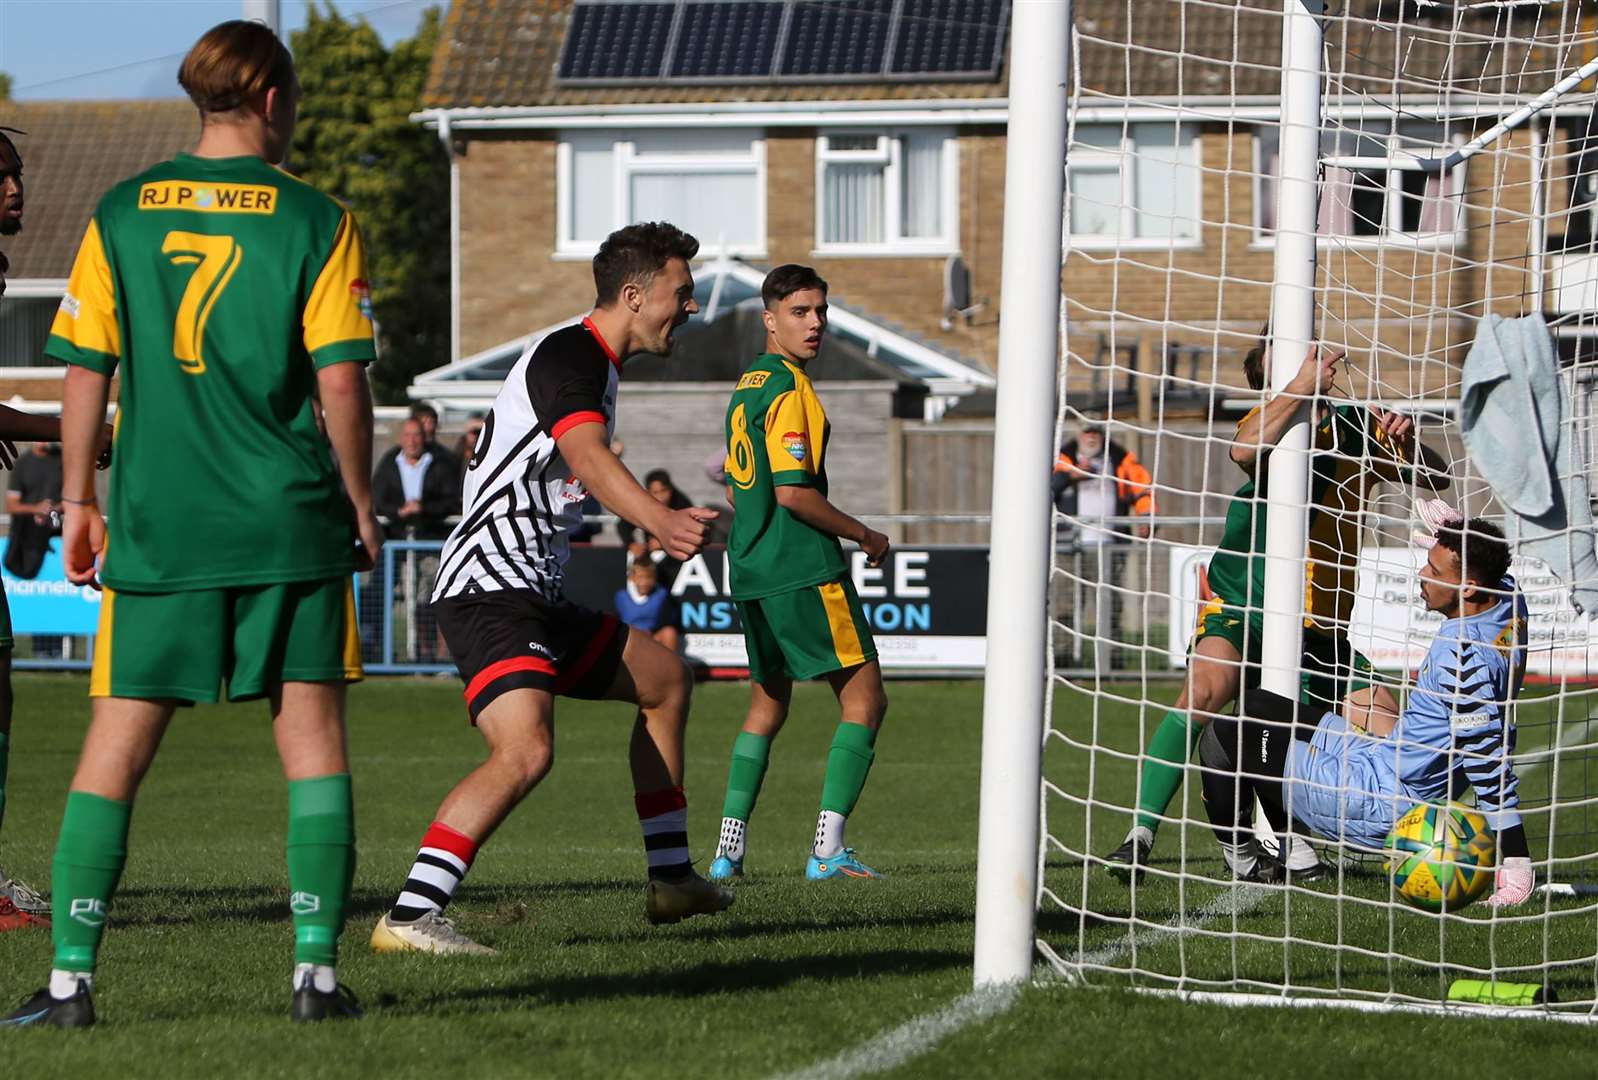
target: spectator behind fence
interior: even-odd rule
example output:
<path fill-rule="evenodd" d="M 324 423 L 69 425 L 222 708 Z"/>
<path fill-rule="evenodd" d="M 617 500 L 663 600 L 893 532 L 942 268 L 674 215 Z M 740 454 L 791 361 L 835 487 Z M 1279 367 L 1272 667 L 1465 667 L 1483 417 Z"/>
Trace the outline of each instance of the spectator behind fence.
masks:
<path fill-rule="evenodd" d="M 675 652 L 681 653 L 682 643 L 679 609 L 666 586 L 661 583 L 655 563 L 645 557 L 630 563 L 627 584 L 615 594 L 614 601 L 619 616 L 624 623 L 648 633 L 658 642 Z"/>
<path fill-rule="evenodd" d="M 633 561 L 648 559 L 656 563 L 661 583 L 669 589 L 682 563 L 669 557 L 656 538 L 629 525 L 618 529 Z M 643 485 L 653 497 L 673 510 L 681 510 L 694 506 L 693 501 L 675 485 L 668 471 L 664 469 L 654 469 L 645 474 Z"/>
<path fill-rule="evenodd" d="M 6 510 L 12 516 L 4 563 L 6 571 L 16 578 L 34 579 L 40 571 L 52 538 L 61 533 L 62 468 L 59 443 L 34 442 L 31 452 L 18 456 L 6 496 Z M 62 655 L 62 637 L 36 635 L 33 641 L 35 658 L 54 658 Z"/>
<path fill-rule="evenodd" d="M 1107 442 L 1103 432 L 1095 427 L 1084 427 L 1077 438 L 1069 441 L 1062 447 L 1054 466 L 1052 488 L 1056 507 L 1079 521 L 1078 543 L 1086 547 L 1114 541 L 1116 535 L 1130 535 L 1126 525 L 1096 528 L 1088 522 L 1114 517 L 1142 517 L 1150 521 L 1155 510 L 1151 476 L 1133 454 L 1114 441 Z M 1150 524 L 1139 524 L 1131 532 L 1141 539 L 1151 536 Z"/>
<path fill-rule="evenodd" d="M 385 454 L 374 472 L 373 493 L 376 513 L 386 521 L 385 529 L 391 538 L 404 537 L 408 530 L 416 539 L 445 539 L 451 531 L 447 519 L 460 512 L 460 487 L 451 456 L 445 451 L 443 461 L 427 447 L 423 424 L 416 417 L 405 421 L 401 428 L 398 445 Z"/>
<path fill-rule="evenodd" d="M 16 577 L 30 579 L 37 576 L 52 537 L 59 534 L 62 485 L 62 468 L 59 443 L 34 442 L 30 452 L 19 456 L 14 467 L 6 497 L 6 510 L 11 516 L 9 539 L 5 560 L 6 570 Z"/>
<path fill-rule="evenodd" d="M 463 475 L 477 451 L 485 424 L 482 414 L 476 414 L 467 420 L 466 424 L 453 452 L 459 469 Z M 424 423 L 424 435 L 426 429 Z"/>
<path fill-rule="evenodd" d="M 1078 553 L 1066 574 L 1087 591 L 1069 590 L 1071 597 L 1080 596 L 1086 610 L 1074 610 L 1069 619 L 1076 633 L 1088 635 L 1090 626 L 1095 668 L 1105 671 L 1119 662 L 1114 646 L 1120 638 L 1121 617 L 1126 587 L 1127 552 L 1122 540 L 1132 535 L 1145 539 L 1151 535 L 1151 525 L 1108 524 L 1104 519 L 1134 517 L 1151 520 L 1154 510 L 1151 476 L 1132 453 L 1106 437 L 1098 427 L 1084 427 L 1076 439 L 1066 442 L 1055 463 L 1052 484 L 1056 508 L 1075 518 Z"/>
<path fill-rule="evenodd" d="M 458 471 L 460 463 L 459 455 L 447 449 L 437 439 L 439 419 L 436 409 L 425 403 L 416 403 L 411 410 L 410 417 L 420 423 L 422 429 L 424 450 L 432 454 L 434 463 L 451 466 L 451 471 Z"/>
<path fill-rule="evenodd" d="M 373 506 L 391 539 L 441 540 L 451 531 L 451 518 L 459 514 L 462 489 L 454 457 L 446 451 L 429 449 L 422 420 L 414 416 L 403 423 L 397 446 L 384 455 L 373 475 Z M 397 570 L 400 583 L 409 582 L 414 620 L 411 659 L 424 664 L 434 662 L 440 651 L 439 636 L 428 600 L 429 584 L 437 562 L 432 554 L 411 554 Z M 375 630 L 382 617 L 382 597 L 392 598 L 395 583 L 389 580 L 386 564 L 375 567 L 369 590 L 376 604 L 363 600 L 363 624 L 371 628 L 365 636 L 369 648 L 375 644 Z M 406 640 L 396 623 L 396 644 Z"/>

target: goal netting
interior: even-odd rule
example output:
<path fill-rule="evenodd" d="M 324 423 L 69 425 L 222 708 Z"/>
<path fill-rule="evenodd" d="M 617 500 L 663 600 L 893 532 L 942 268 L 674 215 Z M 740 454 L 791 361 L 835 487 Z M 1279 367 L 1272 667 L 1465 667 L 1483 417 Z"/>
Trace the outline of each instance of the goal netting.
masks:
<path fill-rule="evenodd" d="M 1537 984 L 1555 1001 L 1527 1012 L 1587 1018 L 1598 1011 L 1598 631 L 1580 551 L 1592 549 L 1589 506 L 1576 504 L 1550 543 L 1506 506 L 1502 462 L 1481 462 L 1464 440 L 1465 362 L 1486 321 L 1542 315 L 1556 357 L 1561 411 L 1553 432 L 1528 421 L 1517 464 L 1578 503 L 1589 499 L 1598 331 L 1598 100 L 1593 79 L 1575 79 L 1598 55 L 1598 0 L 1549 3 L 1398 0 L 1076 0 L 1069 119 L 1056 481 L 1036 944 L 1057 973 L 1090 984 L 1274 1001 L 1329 1001 L 1376 1007 L 1444 1007 L 1457 979 L 1484 982 L 1467 1001 L 1511 1000 L 1514 985 Z M 1452 481 L 1441 497 L 1467 515 L 1488 517 L 1518 539 L 1513 570 L 1530 610 L 1525 686 L 1513 707 L 1514 737 L 1499 744 L 1514 772 L 1537 888 L 1523 904 L 1426 913 L 1397 899 L 1383 858 L 1366 843 L 1315 839 L 1328 879 L 1284 886 L 1237 883 L 1206 820 L 1196 753 L 1159 816 L 1152 854 L 1133 887 L 1109 873 L 1106 860 L 1136 824 L 1158 727 L 1183 690 L 1196 626 L 1217 593 L 1207 571 L 1233 501 L 1268 442 L 1238 451 L 1239 423 L 1273 394 L 1249 385 L 1244 360 L 1271 314 L 1281 245 L 1290 241 L 1283 177 L 1305 174 L 1282 114 L 1283 20 L 1294 6 L 1319 12 L 1319 151 L 1309 165 L 1316 192 L 1312 340 L 1347 353 L 1316 409 L 1343 409 L 1361 425 L 1384 410 L 1410 417 Z M 1311 602 L 1405 705 L 1442 617 L 1419 602 L 1416 500 L 1434 495 L 1415 471 L 1385 468 L 1378 439 L 1314 449 L 1307 498 L 1272 484 L 1245 497 L 1259 513 L 1309 531 L 1311 553 L 1270 580 L 1290 586 L 1246 601 L 1245 638 L 1290 629 Z M 1281 358 L 1265 361 L 1279 387 Z"/>

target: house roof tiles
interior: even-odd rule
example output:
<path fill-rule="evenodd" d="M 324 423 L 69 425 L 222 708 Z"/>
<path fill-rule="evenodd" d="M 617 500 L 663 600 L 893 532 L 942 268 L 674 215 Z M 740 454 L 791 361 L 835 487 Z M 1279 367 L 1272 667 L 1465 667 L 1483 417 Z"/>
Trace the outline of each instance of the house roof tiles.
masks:
<path fill-rule="evenodd" d="M 1005 97 L 1008 59 L 995 81 L 694 84 L 676 83 L 608 87 L 561 85 L 555 76 L 573 0 L 455 0 L 445 21 L 423 101 L 431 107 L 534 106 L 585 106 L 776 101 L 963 100 Z M 1512 12 L 1507 9 L 1432 10 L 1420 16 L 1392 0 L 1344 0 L 1345 19 L 1327 20 L 1327 54 L 1335 59 L 1334 80 L 1355 94 L 1423 93 L 1452 81 L 1454 88 L 1492 95 L 1545 90 L 1551 71 L 1568 69 L 1573 58 L 1548 47 L 1530 50 L 1523 40 L 1579 42 L 1575 20 L 1598 9 L 1598 0 L 1578 0 Z M 1089 95 L 1102 97 L 1273 96 L 1279 91 L 1281 0 L 1077 0 L 1075 16 L 1082 66 L 1080 81 Z"/>
<path fill-rule="evenodd" d="M 114 184 L 193 145 L 199 132 L 195 109 L 186 99 L 144 101 L 100 102 L 0 103 L 0 123 L 29 133 L 13 138 L 23 158 L 26 193 L 26 217 L 23 231 L 2 241 L 10 263 L 8 279 L 66 279 L 89 219 L 100 197 Z"/>

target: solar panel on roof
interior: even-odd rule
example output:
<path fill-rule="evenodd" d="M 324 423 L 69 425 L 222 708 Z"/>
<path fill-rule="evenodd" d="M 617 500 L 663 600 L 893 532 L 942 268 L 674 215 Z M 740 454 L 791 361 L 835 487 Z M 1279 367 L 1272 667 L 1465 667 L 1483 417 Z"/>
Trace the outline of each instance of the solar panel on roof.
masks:
<path fill-rule="evenodd" d="M 894 75 L 922 74 L 937 75 L 996 75 L 1009 6 L 1006 0 L 917 0 L 905 5 L 896 26 L 889 70 Z"/>
<path fill-rule="evenodd" d="M 881 76 L 895 0 L 798 0 L 794 4 L 780 72 L 784 76 L 833 76 L 842 75 Z"/>
<path fill-rule="evenodd" d="M 575 0 L 557 76 L 563 82 L 621 83 L 639 81 L 690 83 L 724 80 L 818 80 L 866 82 L 888 79 L 997 77 L 1010 10 L 1010 0 Z"/>
<path fill-rule="evenodd" d="M 770 76 L 786 4 L 767 0 L 735 0 L 731 2 L 693 2 L 683 4 L 683 15 L 670 68 L 670 78 L 681 80 L 709 78 L 766 78 Z"/>
<path fill-rule="evenodd" d="M 574 7 L 557 76 L 564 80 L 657 79 L 661 74 L 668 36 L 679 5 L 675 3 L 597 3 L 579 4 Z"/>

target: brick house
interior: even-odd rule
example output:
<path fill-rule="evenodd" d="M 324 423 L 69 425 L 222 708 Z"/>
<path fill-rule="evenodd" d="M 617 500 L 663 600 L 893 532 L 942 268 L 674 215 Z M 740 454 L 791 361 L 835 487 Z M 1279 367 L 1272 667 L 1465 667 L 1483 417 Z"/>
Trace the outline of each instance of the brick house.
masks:
<path fill-rule="evenodd" d="M 586 260 L 605 232 L 633 220 L 662 216 L 690 227 L 714 253 L 758 266 L 810 262 L 833 284 L 836 300 L 951 359 L 996 373 L 1005 147 L 1008 4 L 993 0 L 707 3 L 702 0 L 456 0 L 446 21 L 419 117 L 451 146 L 456 207 L 458 356 L 490 349 L 581 312 L 592 300 Z M 1077 403 L 1153 423 L 1208 431 L 1245 390 L 1237 360 L 1264 322 L 1272 274 L 1281 5 L 1278 0 L 1240 0 L 1235 9 L 1196 1 L 1076 0 L 1080 92 L 1069 153 L 1067 250 L 1062 279 L 1069 322 L 1068 395 Z M 1373 160 L 1423 148 L 1440 157 L 1548 84 L 1536 71 L 1563 70 L 1569 58 L 1546 45 L 1575 28 L 1562 4 L 1449 12 L 1380 0 L 1351 0 L 1327 26 L 1327 53 L 1343 65 L 1328 72 L 1327 172 L 1322 195 L 1322 332 L 1382 368 L 1378 397 L 1444 396 L 1482 313 L 1526 311 L 1532 295 L 1560 298 L 1558 240 L 1573 197 L 1571 141 L 1585 137 L 1588 106 L 1557 110 L 1492 151 L 1438 174 L 1386 171 Z M 902 476 L 889 479 L 896 509 L 985 511 L 990 427 L 977 392 L 945 414 L 901 421 L 894 458 L 906 463 L 940 460 L 924 490 Z M 1166 465 L 1165 483 L 1189 488 L 1211 474 L 1201 453 Z M 1533 221 L 1533 152 L 1547 160 L 1545 230 Z M 951 295 L 948 274 L 953 256 L 968 280 Z M 932 39 L 954 24 L 971 40 Z M 1537 45 L 1504 44 L 1508 32 Z"/>
<path fill-rule="evenodd" d="M 665 218 L 696 234 L 714 276 L 758 280 L 766 267 L 792 261 L 813 264 L 831 283 L 834 308 L 855 315 L 862 329 L 851 338 L 873 359 L 897 364 L 897 404 L 846 382 L 820 388 L 835 419 L 861 439 L 847 456 L 869 466 L 839 501 L 873 512 L 937 508 L 912 490 L 919 481 L 900 465 L 917 428 L 935 427 L 948 404 L 992 387 L 997 323 L 985 290 L 996 281 L 1000 216 L 987 213 L 1003 177 L 1001 72 L 1007 26 L 1006 3 L 960 0 L 931 5 L 975 20 L 974 41 L 958 46 L 892 32 L 876 14 L 900 5 L 492 3 L 469 0 L 451 6 L 418 119 L 448 140 L 454 174 L 457 367 L 478 356 L 487 374 L 534 329 L 568 321 L 593 303 L 589 259 L 605 233 L 636 219 Z M 711 379 L 684 339 L 671 370 L 679 386 L 649 388 L 629 374 L 618 408 L 631 464 L 639 470 L 695 447 L 698 462 L 718 444 L 727 386 Z M 878 35 L 846 62 L 869 76 L 826 71 L 826 41 Z M 746 46 L 767 66 L 761 75 L 737 75 L 713 67 L 715 54 Z M 940 47 L 953 53 L 942 65 L 964 69 L 939 79 L 896 73 L 925 66 L 917 58 Z M 704 48 L 697 55 L 671 21 L 706 18 Z M 465 399 L 437 397 L 439 372 L 419 379 L 411 393 L 445 405 Z M 684 485 L 697 498 L 712 492 L 695 467 Z M 661 415 L 643 402 L 667 392 L 679 406 Z M 772 82 L 775 62 L 813 74 Z M 950 270 L 969 279 L 947 296 Z M 741 348 L 748 355 L 761 343 L 757 327 Z M 703 384 L 702 399 L 683 397 L 691 383 Z"/>

